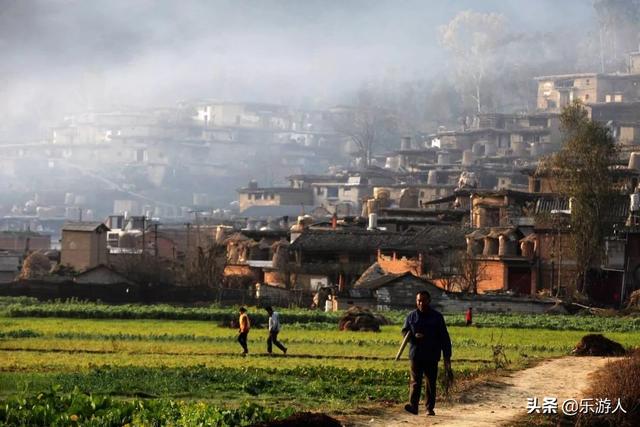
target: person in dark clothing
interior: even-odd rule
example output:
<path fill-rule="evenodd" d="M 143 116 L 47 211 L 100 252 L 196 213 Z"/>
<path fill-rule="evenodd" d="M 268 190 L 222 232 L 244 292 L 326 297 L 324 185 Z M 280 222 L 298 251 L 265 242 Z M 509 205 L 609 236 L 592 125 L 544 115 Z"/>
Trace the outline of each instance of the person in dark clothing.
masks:
<path fill-rule="evenodd" d="M 442 353 L 444 360 L 444 364 L 447 371 L 451 369 L 451 342 L 443 316 L 437 311 L 429 307 L 431 300 L 430 294 L 426 291 L 421 291 L 416 296 L 416 303 L 417 309 L 408 314 L 402 329 L 403 333 L 410 334 L 409 338 L 410 348 L 409 356 L 410 362 L 410 403 L 405 406 L 405 410 L 413 414 L 417 414 L 421 392 L 423 376 L 426 376 L 426 407 L 428 415 L 435 415 L 434 411 L 436 396 L 436 383 L 439 361 Z"/>

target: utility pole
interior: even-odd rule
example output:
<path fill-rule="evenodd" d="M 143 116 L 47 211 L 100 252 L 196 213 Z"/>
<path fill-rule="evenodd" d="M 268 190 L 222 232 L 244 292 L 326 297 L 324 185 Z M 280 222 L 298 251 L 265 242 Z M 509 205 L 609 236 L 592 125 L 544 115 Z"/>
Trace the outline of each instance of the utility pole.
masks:
<path fill-rule="evenodd" d="M 187 232 L 186 245 L 186 253 L 185 253 L 187 260 L 189 259 L 189 255 L 191 250 L 190 247 L 190 237 L 191 223 L 186 223 Z"/>
<path fill-rule="evenodd" d="M 146 214 L 142 219 L 142 254 L 144 257 L 146 247 L 145 232 L 146 226 L 145 222 L 146 218 Z"/>
<path fill-rule="evenodd" d="M 159 224 L 155 222 L 154 227 L 154 255 L 157 259 L 158 255 L 158 228 Z"/>

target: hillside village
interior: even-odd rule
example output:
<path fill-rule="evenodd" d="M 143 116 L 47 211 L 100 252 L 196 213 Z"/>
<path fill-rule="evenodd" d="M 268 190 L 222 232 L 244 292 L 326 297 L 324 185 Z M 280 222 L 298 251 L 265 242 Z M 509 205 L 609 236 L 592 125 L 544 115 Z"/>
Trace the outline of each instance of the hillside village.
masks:
<path fill-rule="evenodd" d="M 26 195 L 40 179 L 36 165 L 56 174 L 31 199 L 14 203 L 0 220 L 1 293 L 111 300 L 195 300 L 215 297 L 228 302 L 268 300 L 284 304 L 340 309 L 352 304 L 381 308 L 411 307 L 415 289 L 427 286 L 449 295 L 447 304 L 485 304 L 487 310 L 544 310 L 559 300 L 572 300 L 578 290 L 576 263 L 570 247 L 571 200 L 559 192 L 556 179 L 541 166 L 541 159 L 560 150 L 564 138 L 559 126 L 562 109 L 580 100 L 591 119 L 608 127 L 620 150 L 615 170 L 619 193 L 608 220 L 616 232 L 607 238 L 605 261 L 592 267 L 586 299 L 592 305 L 620 307 L 640 285 L 637 218 L 639 209 L 640 143 L 640 53 L 632 52 L 625 72 L 537 76 L 536 110 L 528 113 L 481 113 L 454 129 L 440 127 L 436 133 L 400 136 L 393 151 L 375 152 L 366 137 L 374 122 L 360 120 L 371 111 L 341 105 L 326 111 L 304 111 L 277 105 L 206 100 L 180 103 L 172 109 L 77 113 L 52 130 L 50 139 L 39 143 L 2 146 L 2 173 L 8 180 L 27 170 L 28 178 L 21 180 Z M 226 197 L 209 186 L 213 177 L 235 189 L 235 201 L 226 208 L 211 208 Z"/>

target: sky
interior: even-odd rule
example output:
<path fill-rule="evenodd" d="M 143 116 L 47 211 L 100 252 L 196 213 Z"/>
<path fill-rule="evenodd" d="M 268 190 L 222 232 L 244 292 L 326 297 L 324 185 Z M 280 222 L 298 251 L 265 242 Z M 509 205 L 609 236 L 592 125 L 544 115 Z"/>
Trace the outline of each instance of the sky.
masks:
<path fill-rule="evenodd" d="M 200 98 L 246 101 L 260 101 L 320 108 L 342 101 L 345 96 L 369 81 L 389 79 L 397 81 L 437 78 L 443 74 L 448 58 L 438 42 L 438 28 L 463 10 L 503 13 L 512 31 L 544 34 L 581 31 L 594 21 L 592 0 L 425 0 L 341 0 L 267 0 L 157 1 L 141 0 L 80 1 L 75 0 L 0 0 L 0 117 L 0 130 L 37 119 L 58 120 L 68 113 L 90 109 L 106 110 L 120 106 L 170 106 L 181 100 Z"/>

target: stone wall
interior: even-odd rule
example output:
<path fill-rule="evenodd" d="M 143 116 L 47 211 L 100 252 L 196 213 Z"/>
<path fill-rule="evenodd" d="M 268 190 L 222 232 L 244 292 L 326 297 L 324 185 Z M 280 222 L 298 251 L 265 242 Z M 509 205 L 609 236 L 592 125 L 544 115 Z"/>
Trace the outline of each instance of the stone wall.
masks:
<path fill-rule="evenodd" d="M 436 302 L 434 299 L 434 306 L 438 309 L 445 313 L 464 313 L 468 307 L 473 307 L 474 313 L 519 313 L 542 314 L 554 307 L 554 313 L 566 313 L 563 307 L 555 307 L 554 301 L 549 301 L 498 295 L 466 295 L 444 294 Z"/>

